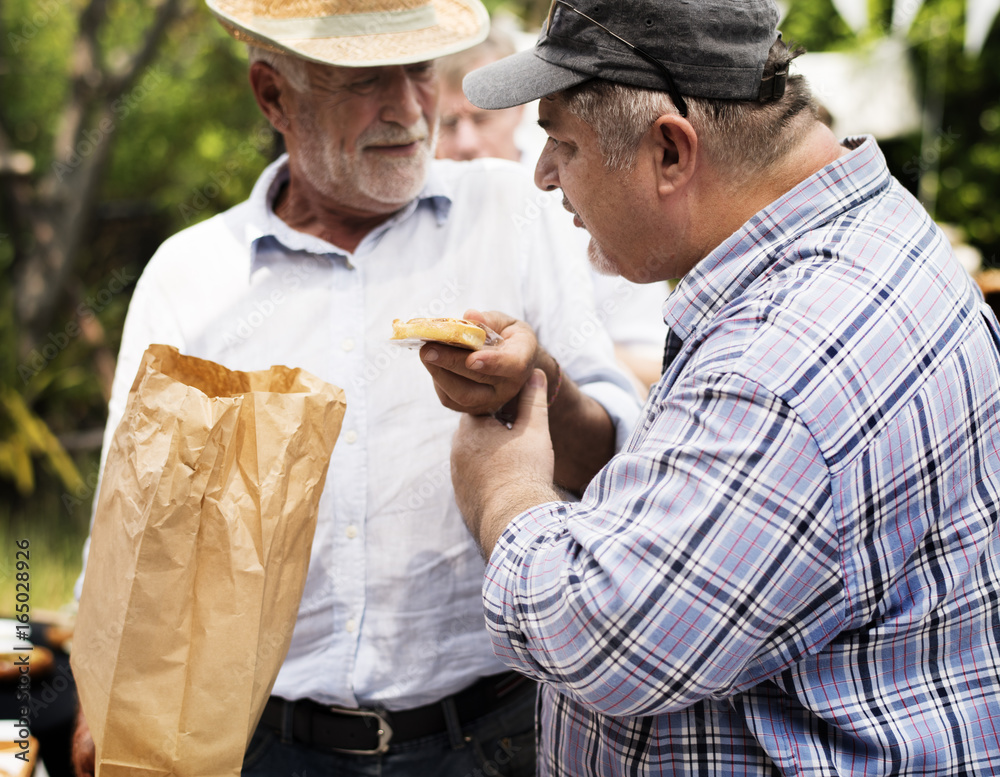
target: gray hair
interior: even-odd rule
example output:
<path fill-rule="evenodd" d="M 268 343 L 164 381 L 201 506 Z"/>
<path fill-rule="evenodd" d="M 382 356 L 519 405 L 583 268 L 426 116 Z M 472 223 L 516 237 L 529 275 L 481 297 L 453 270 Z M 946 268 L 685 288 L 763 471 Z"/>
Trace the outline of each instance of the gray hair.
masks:
<path fill-rule="evenodd" d="M 817 119 L 817 108 L 803 76 L 797 75 L 788 77 L 784 94 L 781 98 L 765 102 L 685 97 L 689 120 L 698 134 L 703 152 L 714 166 L 731 174 L 735 182 L 742 182 L 776 162 L 795 146 L 812 119 Z M 679 113 L 667 93 L 595 79 L 559 95 L 568 110 L 595 130 L 607 169 L 627 170 L 634 164 L 642 138 L 656 119 L 663 115 Z M 765 68 L 765 76 L 782 67 L 805 50 L 800 48 L 790 49 L 779 38 L 772 47 Z"/>
<path fill-rule="evenodd" d="M 283 76 L 297 92 L 303 93 L 309 90 L 310 84 L 305 60 L 289 54 L 285 54 L 268 48 L 248 44 L 248 53 L 250 65 L 259 61 L 266 64 Z"/>

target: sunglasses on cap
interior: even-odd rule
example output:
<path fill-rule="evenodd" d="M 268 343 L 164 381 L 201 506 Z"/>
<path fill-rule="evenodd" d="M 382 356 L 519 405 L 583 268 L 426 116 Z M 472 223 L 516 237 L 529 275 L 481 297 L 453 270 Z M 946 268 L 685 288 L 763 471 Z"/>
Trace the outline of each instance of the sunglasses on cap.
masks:
<path fill-rule="evenodd" d="M 557 9 L 563 8 L 581 17 L 591 24 L 602 30 L 645 60 L 652 64 L 663 74 L 668 92 L 678 111 L 682 117 L 687 117 L 687 107 L 668 68 L 659 60 L 641 48 L 633 44 L 590 16 L 569 4 L 566 0 L 553 0 L 547 16 L 546 27 L 546 33 L 551 34 L 557 21 Z"/>

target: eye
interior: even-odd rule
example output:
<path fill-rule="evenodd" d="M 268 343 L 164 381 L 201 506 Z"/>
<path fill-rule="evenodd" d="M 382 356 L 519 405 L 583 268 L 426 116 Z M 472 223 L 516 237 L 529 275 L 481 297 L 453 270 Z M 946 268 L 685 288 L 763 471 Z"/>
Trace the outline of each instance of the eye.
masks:
<path fill-rule="evenodd" d="M 349 90 L 358 94 L 367 94 L 373 91 L 379 80 L 377 76 L 374 76 L 362 79 L 352 82 L 348 87 Z"/>
<path fill-rule="evenodd" d="M 432 78 L 436 73 L 435 65 L 433 61 L 427 61 L 416 63 L 407 67 L 407 71 L 415 80 L 426 80 Z"/>

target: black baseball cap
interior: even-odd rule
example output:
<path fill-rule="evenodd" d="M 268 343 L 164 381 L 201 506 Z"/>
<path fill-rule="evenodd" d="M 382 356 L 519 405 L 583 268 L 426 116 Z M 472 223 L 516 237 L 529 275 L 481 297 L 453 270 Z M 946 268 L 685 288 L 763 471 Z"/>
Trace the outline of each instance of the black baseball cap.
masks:
<path fill-rule="evenodd" d="M 671 93 L 676 104 L 678 94 L 719 99 L 754 100 L 775 95 L 779 86 L 771 76 L 764 80 L 764 68 L 770 48 L 781 35 L 777 30 L 779 12 L 773 0 L 554 0 L 536 46 L 468 73 L 462 85 L 471 103 L 483 109 L 500 109 L 526 103 L 596 78 Z"/>

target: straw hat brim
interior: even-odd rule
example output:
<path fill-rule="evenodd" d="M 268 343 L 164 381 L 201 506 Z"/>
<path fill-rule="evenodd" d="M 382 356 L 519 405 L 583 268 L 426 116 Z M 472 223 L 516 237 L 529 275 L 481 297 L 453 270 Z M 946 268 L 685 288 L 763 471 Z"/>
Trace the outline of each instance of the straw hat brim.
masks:
<path fill-rule="evenodd" d="M 231 35 L 240 41 L 324 64 L 348 67 L 364 67 L 408 64 L 437 58 L 469 48 L 485 39 L 489 29 L 489 15 L 479 0 L 431 0 L 437 23 L 420 29 L 327 37 L 277 37 L 264 32 L 250 11 L 250 4 L 244 0 L 207 0 L 207 5 Z"/>

